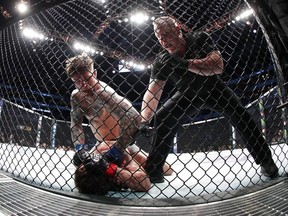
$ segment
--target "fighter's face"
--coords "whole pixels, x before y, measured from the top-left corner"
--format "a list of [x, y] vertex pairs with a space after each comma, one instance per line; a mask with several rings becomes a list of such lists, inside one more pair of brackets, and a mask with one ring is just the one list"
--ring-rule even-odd
[[74, 75], [70, 78], [74, 81], [75, 87], [81, 91], [87, 91], [91, 90], [94, 84], [93, 80], [93, 74], [90, 72], [88, 71], [81, 74], [77, 73], [73, 74]]
[[173, 53], [177, 52], [179, 45], [179, 41], [178, 39], [179, 35], [179, 31], [177, 31], [176, 27], [164, 27], [154, 26], [155, 35], [157, 38], [162, 47], [168, 51], [169, 53]]

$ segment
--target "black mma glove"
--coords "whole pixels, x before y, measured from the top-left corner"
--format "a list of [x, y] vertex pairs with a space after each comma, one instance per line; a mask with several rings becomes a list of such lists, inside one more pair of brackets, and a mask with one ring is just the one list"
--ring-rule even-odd
[[83, 148], [77, 151], [76, 152], [73, 157], [72, 162], [76, 167], [78, 167], [89, 157], [90, 157], [89, 151], [86, 149]]
[[170, 55], [169, 53], [164, 53], [159, 60], [160, 62], [161, 63], [168, 66], [172, 68], [177, 68], [181, 69], [188, 70], [188, 60], [186, 59], [181, 58], [175, 54]]
[[149, 137], [149, 124], [146, 122], [141, 122], [139, 127], [139, 131], [136, 133], [136, 137], [138, 134], [141, 134], [145, 136], [145, 137]]
[[105, 157], [103, 157], [99, 154], [91, 154], [87, 153], [89, 154], [84, 160], [82, 163], [87, 171], [88, 172], [92, 173], [97, 176], [104, 175], [108, 177], [112, 177], [116, 174], [117, 166], [117, 165], [112, 163], [108, 163]]

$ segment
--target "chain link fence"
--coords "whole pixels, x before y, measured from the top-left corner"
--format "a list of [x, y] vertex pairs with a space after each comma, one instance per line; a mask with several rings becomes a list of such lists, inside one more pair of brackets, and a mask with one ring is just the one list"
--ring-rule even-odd
[[[74, 180], [75, 168], [71, 161], [75, 152], [74, 147], [75, 142], [71, 137], [71, 115], [70, 96], [75, 87], [73, 81], [65, 74], [66, 60], [84, 52], [93, 59], [98, 79], [108, 84], [120, 95], [128, 99], [140, 113], [143, 96], [150, 82], [151, 66], [161, 48], [154, 34], [152, 22], [158, 17], [169, 15], [181, 23], [182, 31], [186, 33], [198, 31], [204, 31], [210, 34], [224, 59], [225, 71], [219, 76], [239, 98], [253, 118], [269, 145], [275, 162], [279, 168], [279, 173], [283, 174], [287, 168], [287, 135], [286, 116], [282, 114], [286, 108], [276, 109], [283, 102], [278, 87], [284, 84], [279, 80], [275, 56], [271, 54], [271, 48], [263, 32], [247, 4], [243, 0], [203, 1], [105, 1], [96, 0], [86, 1], [78, 0], [63, 2], [38, 11], [2, 29], [0, 37], [1, 46], [0, 53], [1, 57], [0, 70], [1, 75], [0, 88], [0, 133], [1, 137], [0, 154], [0, 165], [1, 169], [26, 182], [41, 187], [69, 192], [78, 192]], [[165, 176], [165, 183], [153, 184], [148, 192], [137, 192], [127, 189], [119, 191], [109, 191], [107, 197], [139, 199], [140, 198], [184, 198], [226, 191], [238, 190], [250, 186], [261, 184], [269, 180], [260, 173], [260, 169], [248, 152], [242, 137], [225, 117], [214, 111], [202, 109], [194, 116], [188, 117], [182, 122], [174, 137], [173, 146], [167, 160], [173, 170], [173, 174]], [[136, 143], [146, 157], [151, 149], [151, 137], [156, 133], [151, 122], [149, 137], [143, 136], [137, 137]], [[88, 120], [84, 118], [82, 124], [85, 136], [85, 142], [91, 149], [97, 142]], [[176, 92], [175, 85], [168, 81], [163, 91], [159, 108]], [[141, 12], [137, 17], [132, 15]]]

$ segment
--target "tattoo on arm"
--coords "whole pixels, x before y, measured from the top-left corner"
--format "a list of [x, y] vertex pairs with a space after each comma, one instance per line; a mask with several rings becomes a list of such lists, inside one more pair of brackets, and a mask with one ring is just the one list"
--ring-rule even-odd
[[117, 147], [122, 149], [126, 149], [125, 148], [133, 143], [135, 133], [136, 133], [140, 124], [141, 118], [139, 114], [135, 108], [134, 107], [130, 107], [124, 114], [120, 120], [119, 119], [119, 123], [121, 130], [121, 135], [117, 141], [116, 146]]
[[79, 144], [84, 144], [85, 142], [85, 137], [82, 125], [83, 119], [84, 114], [82, 109], [78, 106], [74, 99], [72, 97], [71, 104], [71, 110], [70, 114], [71, 122], [70, 126], [71, 132], [72, 143], [75, 145], [81, 143]]
[[118, 123], [120, 127], [120, 136], [117, 141], [115, 145], [118, 148], [123, 150], [133, 142], [133, 137], [137, 131], [140, 124], [141, 119], [140, 115], [137, 111], [128, 100], [122, 97], [115, 92], [111, 87], [105, 86], [100, 91], [96, 91], [98, 98], [108, 110], [114, 118], [118, 120]]

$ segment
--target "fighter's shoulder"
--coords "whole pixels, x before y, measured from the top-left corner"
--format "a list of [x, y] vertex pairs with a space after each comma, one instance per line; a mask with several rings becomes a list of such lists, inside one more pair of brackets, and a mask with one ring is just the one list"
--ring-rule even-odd
[[105, 88], [110, 87], [107, 83], [99, 80], [98, 83], [102, 88]]
[[77, 103], [77, 101], [82, 100], [82, 96], [83, 97], [81, 92], [77, 89], [74, 89], [71, 94], [70, 97], [71, 102]]
[[79, 89], [74, 89], [71, 94], [71, 98], [73, 98], [77, 96], [78, 94], [79, 96], [79, 91], [80, 93]]

